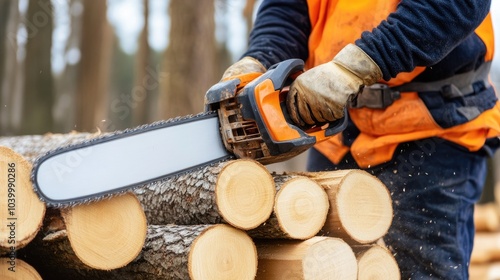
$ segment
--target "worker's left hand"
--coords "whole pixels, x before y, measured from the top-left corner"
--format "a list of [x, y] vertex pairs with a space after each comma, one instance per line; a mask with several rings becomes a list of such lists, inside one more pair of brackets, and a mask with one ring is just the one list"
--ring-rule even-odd
[[358, 94], [364, 85], [370, 85], [381, 79], [382, 75], [381, 70], [373, 60], [357, 46], [350, 44], [345, 47], [337, 54], [333, 60], [310, 69], [297, 77], [290, 87], [287, 99], [287, 107], [292, 120], [296, 123], [303, 126], [306, 124], [311, 125], [318, 123], [330, 122], [342, 118], [344, 113], [344, 108], [350, 96]]

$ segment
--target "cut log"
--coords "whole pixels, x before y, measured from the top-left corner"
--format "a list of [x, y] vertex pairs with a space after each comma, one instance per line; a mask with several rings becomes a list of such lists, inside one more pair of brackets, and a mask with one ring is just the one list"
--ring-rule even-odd
[[7, 280], [42, 280], [42, 278], [34, 268], [23, 260], [15, 258], [12, 259], [8, 258], [0, 258], [0, 279]]
[[500, 261], [500, 232], [476, 232], [474, 238], [474, 244], [473, 249], [471, 255], [471, 263], [485, 263], [495, 261]]
[[207, 166], [201, 169], [192, 171], [185, 174], [148, 185], [135, 190], [144, 208], [150, 224], [180, 224], [184, 225], [228, 223], [237, 228], [247, 230], [257, 227], [270, 217], [273, 207], [276, 190], [273, 179], [265, 167], [256, 161], [243, 159], [238, 159]]
[[0, 229], [0, 254], [15, 254], [15, 251], [27, 245], [35, 237], [41, 226], [46, 211], [45, 204], [41, 202], [34, 191], [30, 180], [31, 164], [20, 155], [8, 148], [0, 146], [0, 218], [3, 225]]
[[134, 260], [141, 251], [145, 241], [147, 229], [147, 221], [141, 206], [135, 195], [131, 193], [125, 193], [125, 194], [91, 204], [81, 205], [64, 209], [61, 213], [65, 223], [68, 237], [72, 248], [79, 259], [85, 264], [92, 268], [106, 270], [114, 269], [122, 267]]
[[500, 279], [500, 262], [494, 262], [496, 263], [478, 264], [471, 264], [469, 268], [469, 279], [472, 280], [496, 280]]
[[353, 249], [356, 255], [358, 263], [358, 280], [397, 280], [401, 279], [401, 274], [396, 260], [392, 254], [387, 248], [377, 245], [365, 245], [363, 246], [353, 246]]
[[492, 232], [500, 230], [500, 217], [499, 206], [495, 203], [487, 203], [485, 204], [479, 204], [475, 205], [474, 216], [474, 222], [476, 231], [485, 231]]
[[[39, 261], [43, 255], [36, 258], [42, 276], [46, 279], [80, 279], [133, 280], [166, 279], [201, 279], [205, 280], [218, 279], [254, 279], [257, 269], [257, 254], [255, 246], [251, 238], [243, 231], [224, 224], [217, 225], [194, 225], [188, 226], [168, 225], [158, 226], [154, 225], [148, 226], [148, 231], [146, 241], [141, 253], [133, 262], [124, 267], [109, 271], [95, 270], [80, 266], [74, 266], [64, 258], [51, 256], [45, 261]], [[59, 242], [56, 252], [65, 254], [61, 244], [69, 244], [64, 241], [64, 231], [59, 231], [60, 239], [53, 238], [49, 240], [47, 235], [40, 245], [52, 248]], [[43, 254], [47, 254], [49, 250], [40, 250], [38, 246], [31, 248]]]
[[357, 275], [357, 262], [354, 254], [350, 246], [342, 240], [338, 238], [326, 237], [314, 237], [304, 241], [292, 240], [255, 240], [257, 248], [259, 263], [256, 279], [264, 280], [279, 279], [309, 279], [320, 280], [324, 279], [333, 280], [337, 279], [342, 280], [356, 279]]
[[300, 173], [303, 175], [310, 177], [325, 188], [329, 198], [330, 204], [330, 208], [327, 220], [320, 233], [322, 235], [341, 238], [350, 244], [367, 244], [372, 243], [382, 237], [386, 234], [392, 222], [393, 215], [392, 200], [389, 192], [385, 185], [377, 178], [366, 172], [361, 170], [339, 170], [337, 171], [311, 173]]
[[301, 176], [277, 175], [273, 175], [277, 190], [274, 206], [274, 210], [270, 218], [263, 224], [255, 229], [248, 231], [248, 234], [254, 238], [270, 238], [307, 239], [312, 237], [320, 231], [324, 224], [328, 213], [329, 205], [327, 194], [321, 186], [311, 179]]

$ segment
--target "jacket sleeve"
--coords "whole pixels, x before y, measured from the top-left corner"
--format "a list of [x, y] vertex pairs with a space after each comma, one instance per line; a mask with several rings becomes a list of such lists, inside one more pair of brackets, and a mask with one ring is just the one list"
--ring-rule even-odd
[[308, 56], [308, 39], [311, 28], [306, 0], [264, 0], [260, 6], [257, 15], [254, 26], [249, 38], [249, 45], [247, 50], [242, 57], [246, 56], [250, 56], [257, 59], [267, 68], [274, 64], [287, 59], [294, 58], [299, 58], [305, 61]]
[[427, 1], [409, 0], [402, 0], [395, 11], [385, 20], [370, 32], [364, 32], [355, 44], [365, 51], [379, 66], [383, 73], [383, 79], [388, 80], [401, 72], [408, 72], [419, 66], [432, 66], [442, 59], [476, 29], [487, 15], [490, 7], [490, 0], [431, 0]]

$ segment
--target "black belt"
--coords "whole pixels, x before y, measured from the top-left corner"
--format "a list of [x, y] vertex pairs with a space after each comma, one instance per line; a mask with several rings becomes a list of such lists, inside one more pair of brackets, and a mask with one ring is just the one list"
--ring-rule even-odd
[[391, 105], [393, 102], [401, 97], [401, 92], [418, 92], [433, 91], [440, 92], [444, 98], [454, 98], [468, 95], [474, 92], [473, 84], [477, 83], [481, 83], [485, 88], [489, 87], [488, 76], [491, 65], [491, 62], [484, 62], [478, 69], [471, 71], [455, 75], [446, 79], [430, 82], [412, 82], [398, 86], [392, 88], [384, 84], [376, 84], [369, 86], [365, 86], [361, 92], [348, 100], [348, 108], [361, 108], [363, 107], [375, 109], [383, 109]]

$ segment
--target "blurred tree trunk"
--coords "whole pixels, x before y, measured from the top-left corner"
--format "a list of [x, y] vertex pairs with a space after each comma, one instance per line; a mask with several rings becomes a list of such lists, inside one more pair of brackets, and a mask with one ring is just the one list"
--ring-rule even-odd
[[253, 16], [255, 5], [255, 0], [246, 0], [246, 3], [243, 12], [243, 14], [245, 21], [247, 29], [247, 39], [250, 34], [251, 30], [253, 26]]
[[22, 116], [22, 122], [19, 130], [20, 134], [39, 134], [51, 131], [53, 127], [52, 111], [53, 97], [53, 81], [51, 65], [51, 55], [53, 20], [53, 8], [50, 0], [40, 0], [38, 1], [29, 1], [28, 11], [25, 23], [28, 35], [28, 40], [26, 46], [24, 89]]
[[[11, 1], [1, 1], [0, 4], [0, 89], [2, 88], [5, 66], [5, 62], [6, 48], [8, 47], [7, 34], [7, 30], [9, 18], [10, 9]], [[0, 91], [0, 105], [5, 105], [3, 95]], [[2, 131], [0, 124], [0, 135]], [[4, 109], [0, 107], [0, 111]]]
[[75, 97], [77, 90], [76, 82], [78, 79], [78, 64], [80, 60], [80, 52], [79, 52], [81, 40], [82, 19], [83, 3], [79, 0], [68, 0], [69, 13], [68, 17], [70, 22], [69, 26], [70, 32], [64, 47], [65, 54], [66, 58], [64, 71], [54, 77], [56, 98], [56, 101], [54, 105], [54, 130], [58, 132], [67, 132], [75, 129], [75, 121], [76, 117], [75, 111], [76, 107], [75, 102]]
[[161, 118], [167, 118], [202, 112], [205, 92], [220, 78], [216, 69], [216, 52], [214, 10], [214, 0], [170, 0], [169, 14], [171, 22], [169, 40], [169, 45], [164, 56], [163, 66], [168, 75], [160, 80], [162, 82], [159, 100], [159, 113]]
[[79, 76], [77, 80], [77, 94], [75, 99], [76, 105], [76, 129], [80, 131], [94, 131], [97, 127], [102, 125], [102, 120], [106, 120], [107, 116], [108, 100], [108, 91], [112, 42], [112, 29], [106, 17], [106, 10], [107, 6], [106, 1], [99, 0], [83, 1], [84, 10], [82, 15], [81, 54], [81, 58], [79, 68]]
[[143, 11], [144, 25], [139, 40], [139, 47], [136, 54], [135, 77], [134, 87], [132, 91], [132, 98], [134, 102], [135, 108], [133, 108], [132, 125], [135, 126], [147, 123], [150, 121], [149, 107], [150, 95], [151, 92], [157, 84], [149, 70], [153, 69], [150, 65], [150, 47], [148, 42], [149, 28], [148, 18], [149, 12], [149, 0], [143, 0]]
[[22, 112], [23, 78], [24, 77], [23, 66], [17, 59], [20, 48], [17, 38], [18, 31], [19, 29], [20, 17], [17, 0], [13, 0], [11, 3], [7, 28], [7, 37], [5, 42], [7, 46], [5, 50], [5, 69], [2, 86], [2, 102], [4, 107], [0, 111], [1, 112], [0, 119], [3, 129], [2, 135], [8, 135], [16, 134], [20, 125]]

